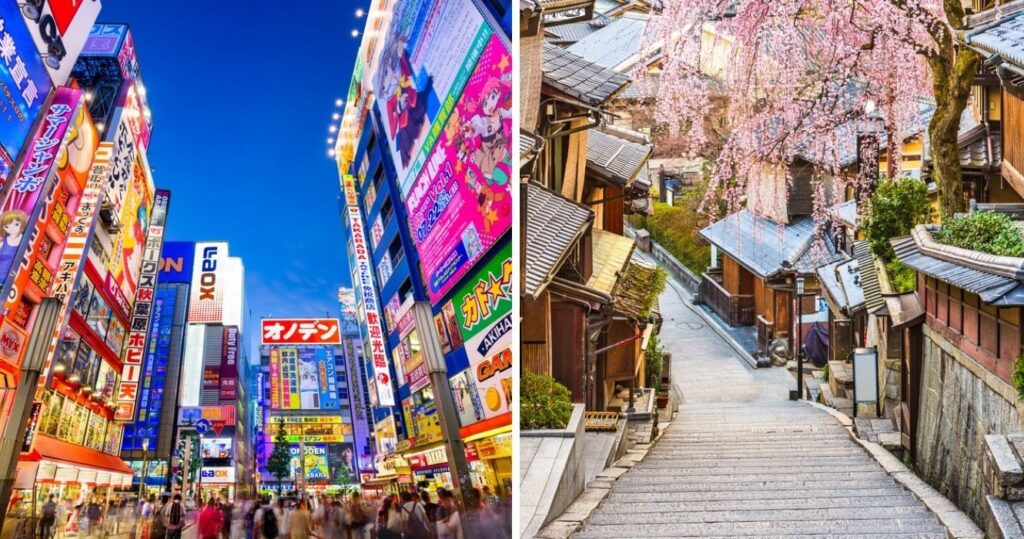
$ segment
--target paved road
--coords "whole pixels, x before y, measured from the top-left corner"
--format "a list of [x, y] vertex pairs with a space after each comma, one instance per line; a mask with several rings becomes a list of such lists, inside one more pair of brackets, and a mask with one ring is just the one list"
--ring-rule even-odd
[[835, 418], [814, 407], [786, 400], [795, 379], [783, 369], [751, 369], [688, 305], [689, 295], [672, 281], [659, 300], [663, 317], [662, 342], [673, 355], [672, 375], [683, 396], [679, 414], [644, 460], [622, 476], [576, 537], [775, 537], [945, 537], [944, 530], [925, 507], [891, 479], [871, 457], [852, 440]]

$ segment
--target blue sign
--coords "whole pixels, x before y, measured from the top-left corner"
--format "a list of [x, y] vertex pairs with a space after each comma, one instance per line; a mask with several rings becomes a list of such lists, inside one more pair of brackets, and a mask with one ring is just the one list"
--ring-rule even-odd
[[165, 287], [158, 287], [154, 298], [150, 328], [144, 351], [144, 365], [140, 383], [135, 436], [129, 436], [130, 429], [126, 429], [122, 445], [123, 451], [142, 450], [141, 441], [144, 435], [157, 436], [163, 408], [163, 393], [166, 382], [167, 366], [171, 340], [171, 332], [176, 300], [176, 289]]
[[194, 242], [171, 241], [165, 241], [163, 245], [160, 263], [159, 283], [191, 283], [192, 275], [195, 246]]
[[197, 433], [201, 435], [207, 433], [211, 429], [211, 425], [208, 419], [200, 419], [196, 421], [194, 426]]
[[29, 135], [35, 120], [52, 87], [48, 72], [40, 57], [16, 2], [6, 1], [0, 3], [0, 143], [2, 162], [0, 166], [0, 176], [4, 181], [10, 174], [12, 165]]

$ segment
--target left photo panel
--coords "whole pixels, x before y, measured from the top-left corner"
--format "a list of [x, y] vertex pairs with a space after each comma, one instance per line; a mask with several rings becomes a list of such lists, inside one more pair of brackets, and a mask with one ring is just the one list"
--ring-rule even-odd
[[201, 16], [167, 1], [93, 0], [0, 0], [0, 298], [0, 537], [251, 538], [508, 538], [512, 537], [515, 341], [513, 247], [513, 57], [511, 0], [364, 0], [336, 3], [209, 5]]

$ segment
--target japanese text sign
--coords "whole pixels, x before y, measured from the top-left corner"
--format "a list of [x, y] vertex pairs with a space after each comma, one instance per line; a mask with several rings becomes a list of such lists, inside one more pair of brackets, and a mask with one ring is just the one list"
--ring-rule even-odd
[[266, 345], [293, 344], [323, 344], [341, 344], [340, 325], [339, 319], [331, 319], [262, 319], [261, 324], [261, 344]]

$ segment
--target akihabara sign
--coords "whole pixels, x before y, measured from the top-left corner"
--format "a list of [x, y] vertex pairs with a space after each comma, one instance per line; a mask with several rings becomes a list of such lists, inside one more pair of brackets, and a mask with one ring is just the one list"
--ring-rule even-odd
[[48, 70], [54, 85], [61, 86], [65, 84], [92, 28], [101, 8], [101, 2], [97, 0], [31, 0], [26, 2], [20, 2], [25, 23]]
[[70, 225], [68, 236], [50, 291], [50, 296], [59, 299], [61, 303], [60, 312], [57, 319], [59, 323], [53, 330], [46, 363], [43, 372], [49, 373], [55, 350], [69, 313], [69, 297], [79, 281], [87, 249], [95, 228], [96, 218], [110, 171], [110, 165], [113, 155], [113, 142], [101, 142], [95, 154], [89, 175], [75, 215]]
[[339, 319], [262, 319], [261, 324], [261, 345], [297, 344], [314, 345], [326, 345], [341, 344], [340, 327]]
[[219, 280], [223, 272], [221, 267], [228, 254], [228, 245], [224, 243], [197, 243], [193, 265], [193, 277], [188, 316], [188, 323], [221, 323], [223, 316], [224, 286]]
[[376, 405], [383, 407], [395, 405], [391, 384], [391, 379], [384, 339], [385, 335], [380, 322], [380, 313], [377, 303], [372, 266], [362, 219], [357, 207], [349, 206], [349, 219], [353, 238], [356, 266], [359, 277], [359, 285], [364, 304], [365, 320], [368, 335], [369, 353], [373, 364], [374, 386], [377, 394]]
[[139, 282], [123, 357], [123, 368], [120, 388], [118, 392], [114, 421], [129, 422], [134, 420], [145, 351], [146, 340], [149, 330], [163, 241], [163, 236], [170, 196], [170, 191], [158, 190], [155, 197], [151, 219], [139, 273]]

